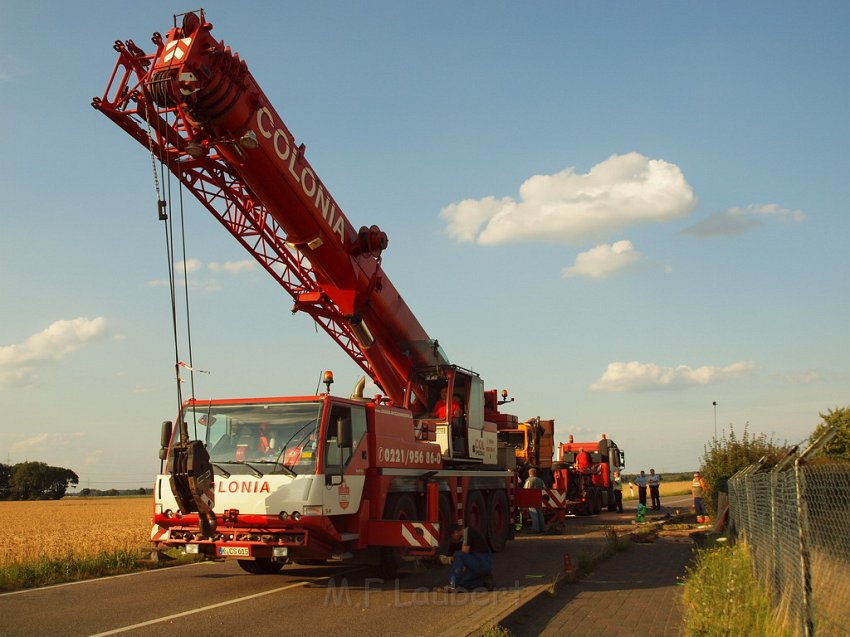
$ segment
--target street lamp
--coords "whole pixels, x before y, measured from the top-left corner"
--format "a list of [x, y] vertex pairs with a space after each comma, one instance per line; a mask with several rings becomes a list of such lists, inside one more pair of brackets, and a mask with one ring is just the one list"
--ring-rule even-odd
[[713, 400], [714, 414], [714, 434], [715, 440], [717, 437], [717, 402]]

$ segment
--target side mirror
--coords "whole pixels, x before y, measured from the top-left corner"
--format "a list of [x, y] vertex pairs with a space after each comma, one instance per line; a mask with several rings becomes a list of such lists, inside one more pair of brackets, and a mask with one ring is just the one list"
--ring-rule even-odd
[[161, 448], [166, 449], [169, 445], [171, 440], [173, 429], [173, 423], [170, 421], [163, 421], [161, 427], [161, 437], [160, 444]]
[[337, 447], [351, 449], [353, 446], [353, 439], [352, 424], [350, 419], [341, 417], [337, 419]]

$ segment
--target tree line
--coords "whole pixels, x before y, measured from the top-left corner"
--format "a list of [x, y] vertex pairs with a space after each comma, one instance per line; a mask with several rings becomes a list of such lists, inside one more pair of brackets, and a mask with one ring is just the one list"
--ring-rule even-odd
[[43, 462], [32, 462], [28, 461], [14, 465], [0, 464], [0, 500], [57, 500], [62, 498], [70, 485], [76, 485], [80, 482], [77, 473], [67, 468], [50, 466]]

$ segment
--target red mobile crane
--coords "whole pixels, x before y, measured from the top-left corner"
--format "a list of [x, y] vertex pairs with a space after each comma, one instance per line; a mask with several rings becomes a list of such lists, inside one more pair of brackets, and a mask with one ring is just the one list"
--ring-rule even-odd
[[[431, 340], [381, 268], [381, 255], [389, 240], [376, 225], [355, 230], [306, 159], [304, 145], [297, 142], [238, 55], [212, 35], [203, 11], [176, 16], [166, 38], [154, 33], [155, 53], [147, 54], [132, 41], [114, 43], [119, 58], [103, 96], [92, 104], [140, 143], [180, 181], [294, 299], [294, 310], [309, 314], [385, 393], [370, 400], [362, 398], [362, 384], [350, 399], [330, 395], [331, 376], [325, 376], [327, 392], [314, 396], [184, 401], [176, 426], [163, 422], [160, 458], [168, 462], [156, 483], [152, 539], [156, 545], [179, 546], [190, 552], [236, 558], [245, 570], [257, 573], [278, 571], [286, 562], [311, 563], [364, 557], [394, 571], [413, 555], [431, 556], [448, 545], [450, 526], [459, 521], [483, 530], [494, 550], [503, 549], [513, 527], [515, 478], [497, 451], [497, 428], [516, 426], [516, 416], [499, 413], [496, 390], [485, 390], [478, 374], [450, 363], [435, 340]], [[434, 406], [443, 391], [460, 403], [460, 409], [437, 415]], [[167, 203], [159, 201], [160, 220], [167, 219]], [[189, 424], [202, 433], [190, 441]]]

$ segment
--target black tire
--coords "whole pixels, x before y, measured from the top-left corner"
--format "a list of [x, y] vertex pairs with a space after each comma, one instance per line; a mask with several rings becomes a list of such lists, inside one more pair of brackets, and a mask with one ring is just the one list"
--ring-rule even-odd
[[485, 499], [483, 495], [480, 491], [472, 491], [468, 496], [464, 513], [464, 525], [473, 528], [486, 537], [488, 520]]
[[457, 518], [452, 505], [450, 497], [447, 493], [439, 493], [438, 506], [440, 530], [440, 541], [438, 550], [438, 554], [443, 555], [447, 555], [451, 544], [451, 532], [456, 523]]
[[274, 561], [270, 558], [257, 558], [253, 560], [237, 560], [240, 567], [247, 572], [253, 574], [273, 574], [277, 573], [284, 567], [284, 562]]
[[513, 521], [510, 517], [510, 509], [506, 493], [502, 490], [494, 490], [489, 495], [487, 501], [487, 538], [491, 548], [495, 552], [500, 552], [505, 549], [510, 533], [510, 531]]
[[[411, 557], [408, 549], [393, 547], [382, 547], [380, 551], [380, 563], [379, 568], [381, 576], [387, 579], [394, 578], [402, 568], [412, 563], [415, 558]], [[418, 520], [415, 502], [409, 494], [390, 494], [386, 500], [383, 518], [385, 520]]]

